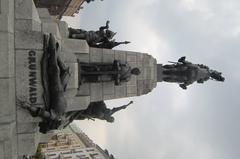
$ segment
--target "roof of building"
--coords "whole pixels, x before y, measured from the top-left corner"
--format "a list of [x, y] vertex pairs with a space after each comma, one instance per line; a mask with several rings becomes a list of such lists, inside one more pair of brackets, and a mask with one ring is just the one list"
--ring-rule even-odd
[[57, 16], [58, 19], [61, 19], [63, 15], [64, 16], [73, 16], [78, 13], [81, 8], [82, 4], [86, 1], [84, 0], [50, 0], [52, 1], [46, 0], [34, 0], [35, 4], [37, 8], [47, 8], [49, 11], [50, 15], [55, 16]]

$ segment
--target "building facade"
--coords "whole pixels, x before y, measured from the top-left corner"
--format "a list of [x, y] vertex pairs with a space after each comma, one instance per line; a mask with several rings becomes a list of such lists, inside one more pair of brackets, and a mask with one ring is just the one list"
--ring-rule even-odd
[[78, 13], [81, 8], [81, 7], [85, 0], [50, 0], [34, 0], [35, 4], [37, 8], [47, 8], [51, 16], [57, 16], [58, 19], [61, 19], [62, 16], [73, 16]]
[[98, 145], [94, 144], [92, 140], [84, 133], [81, 131], [76, 132], [72, 126], [70, 126], [65, 130], [55, 135], [46, 143], [40, 143], [39, 145], [38, 152], [36, 156], [39, 159], [114, 159], [113, 155], [109, 155], [108, 151], [104, 150], [101, 149]]

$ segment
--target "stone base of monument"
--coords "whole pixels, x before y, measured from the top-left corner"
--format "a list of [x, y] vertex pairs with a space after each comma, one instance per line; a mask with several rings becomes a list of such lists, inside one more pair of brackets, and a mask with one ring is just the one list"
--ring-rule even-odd
[[15, 64], [14, 45], [14, 0], [0, 0], [0, 158], [2, 159], [13, 158], [17, 158], [17, 141], [16, 116], [15, 93], [15, 69], [14, 62]]
[[[66, 112], [83, 110], [87, 108], [90, 102], [95, 101], [107, 100], [127, 97], [138, 96], [146, 94], [156, 87], [157, 79], [157, 70], [156, 59], [146, 53], [142, 53], [94, 48], [90, 48], [85, 40], [73, 39], [68, 39], [68, 26], [66, 22], [59, 21], [50, 16], [47, 9], [36, 9], [32, 0], [0, 0], [0, 94], [0, 159], [5, 158], [17, 158], [26, 155], [31, 155], [35, 154], [39, 142], [44, 141], [50, 137], [52, 132], [46, 135], [40, 134], [38, 124], [42, 119], [38, 117], [32, 117], [28, 111], [23, 106], [27, 106], [41, 108], [45, 107], [45, 103], [43, 99], [43, 95], [44, 91], [42, 83], [41, 68], [41, 61], [43, 54], [43, 35], [46, 33], [52, 33], [60, 45], [60, 56], [69, 67], [71, 74], [66, 91], [64, 95], [67, 101], [67, 105]], [[132, 67], [137, 67], [141, 70], [141, 74], [137, 77], [133, 76], [130, 81], [117, 86], [112, 82], [86, 83], [79, 85], [79, 62], [92, 63], [92, 62], [111, 63], [115, 60], [119, 60], [120, 62], [127, 63]]]
[[36, 9], [33, 0], [0, 0], [0, 84], [0, 159], [5, 158], [17, 158], [27, 154], [31, 155], [35, 154], [38, 143], [49, 138], [52, 133], [46, 135], [40, 134], [38, 124], [42, 119], [37, 117], [33, 118], [26, 109], [22, 108], [20, 103], [24, 103], [29, 106], [34, 107], [44, 107], [43, 92], [40, 63], [43, 53], [43, 33], [52, 33], [60, 44], [62, 57], [70, 68], [71, 72], [70, 80], [66, 91], [66, 95], [68, 106], [67, 110], [86, 109], [90, 101], [90, 97], [86, 96], [76, 97], [78, 85], [78, 75], [77, 54], [88, 54], [89, 48], [85, 41], [67, 39], [68, 35], [68, 27], [66, 23], [58, 21], [51, 17], [46, 9]]

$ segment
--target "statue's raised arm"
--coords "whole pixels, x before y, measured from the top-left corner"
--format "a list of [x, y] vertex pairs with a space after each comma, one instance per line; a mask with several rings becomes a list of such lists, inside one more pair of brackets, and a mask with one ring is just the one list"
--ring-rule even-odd
[[99, 31], [104, 31], [105, 29], [109, 29], [109, 25], [110, 21], [108, 19], [105, 26], [101, 26], [99, 29]]
[[133, 104], [133, 101], [131, 101], [127, 104], [122, 106], [116, 107], [111, 110], [110, 115], [111, 115], [123, 109], [126, 109], [129, 105]]

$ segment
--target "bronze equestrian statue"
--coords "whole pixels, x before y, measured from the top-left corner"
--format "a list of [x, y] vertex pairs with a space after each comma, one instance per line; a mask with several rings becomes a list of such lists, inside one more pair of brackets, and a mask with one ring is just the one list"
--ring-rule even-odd
[[198, 83], [203, 83], [208, 80], [211, 79], [222, 82], [226, 79], [223, 77], [222, 78], [222, 73], [219, 72], [215, 70], [209, 69], [209, 67], [202, 64], [194, 64], [188, 61], [186, 61], [186, 57], [184, 56], [180, 58], [179, 58], [178, 62], [171, 62], [174, 64], [163, 65], [163, 81], [168, 82], [172, 82], [179, 83], [179, 86], [183, 89], [187, 89], [187, 86], [195, 82], [195, 81]]

